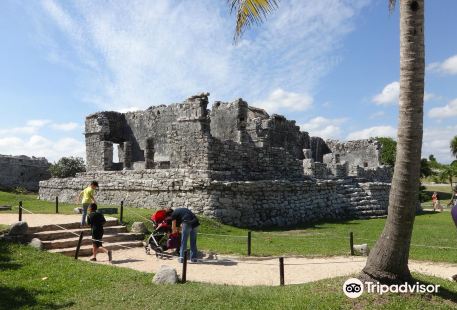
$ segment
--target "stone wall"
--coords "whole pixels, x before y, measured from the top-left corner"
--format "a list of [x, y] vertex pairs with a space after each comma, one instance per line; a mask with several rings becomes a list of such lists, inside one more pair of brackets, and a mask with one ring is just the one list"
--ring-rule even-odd
[[[132, 206], [153, 208], [172, 207], [188, 207], [200, 214], [211, 216], [233, 225], [250, 227], [289, 226], [328, 219], [362, 218], [385, 215], [387, 211], [384, 201], [388, 194], [390, 176], [387, 168], [379, 166], [379, 144], [372, 140], [342, 142], [326, 141], [319, 137], [311, 137], [291, 120], [277, 114], [269, 115], [266, 111], [249, 106], [242, 98], [230, 103], [215, 102], [210, 112], [207, 108], [209, 103], [207, 92], [186, 99], [183, 103], [166, 106], [151, 107], [147, 110], [126, 113], [106, 112], [95, 113], [86, 118], [87, 173], [68, 179], [52, 179], [40, 183], [40, 198], [52, 200], [58, 195], [61, 201], [73, 201], [76, 195], [93, 180], [97, 180], [101, 186], [97, 201], [109, 204], [119, 204], [121, 200]], [[113, 146], [118, 145], [119, 163], [113, 158]], [[377, 190], [370, 184], [376, 181], [387, 182]]]
[[336, 162], [347, 162], [349, 166], [358, 166], [366, 168], [375, 168], [381, 165], [380, 160], [380, 156], [381, 144], [377, 140], [373, 139], [366, 139], [364, 140], [357, 140], [345, 142], [341, 142], [336, 140], [327, 140], [326, 144], [329, 148], [335, 158]]
[[30, 191], [37, 191], [39, 187], [39, 181], [49, 179], [51, 176], [49, 170], [49, 162], [44, 158], [40, 158], [24, 156], [14, 156], [0, 155], [0, 188], [9, 190], [18, 187], [23, 187]]
[[[357, 210], [364, 209], [362, 216], [366, 216], [371, 210], [375, 210], [377, 216], [386, 214], [387, 210], [385, 202], [390, 188], [389, 184], [361, 182], [354, 178], [339, 180], [295, 180], [229, 181], [214, 180], [214, 171], [180, 169], [110, 172], [96, 172], [79, 174], [76, 178], [62, 179], [53, 179], [40, 182], [40, 190], [39, 194], [41, 199], [52, 200], [58, 195], [61, 202], [72, 202], [78, 193], [94, 179], [99, 181], [100, 189], [95, 196], [100, 203], [119, 205], [122, 199], [126, 205], [134, 207], [158, 208], [167, 207], [188, 207], [197, 213], [219, 219], [225, 223], [237, 226], [257, 228], [261, 227], [288, 226], [311, 223], [316, 221], [357, 217]], [[352, 188], [352, 193], [363, 198], [350, 200], [344, 192]]]

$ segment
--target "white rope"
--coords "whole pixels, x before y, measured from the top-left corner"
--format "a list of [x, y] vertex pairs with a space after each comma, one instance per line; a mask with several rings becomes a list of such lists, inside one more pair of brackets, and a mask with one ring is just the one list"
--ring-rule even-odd
[[[434, 246], [419, 244], [411, 244], [411, 246], [429, 248], [442, 249], [446, 249], [457, 250], [457, 247], [438, 246]], [[234, 235], [218, 234], [198, 233], [199, 235], [216, 236], [228, 237], [237, 238], [247, 238], [247, 236], [238, 236]], [[52, 223], [51, 225], [53, 225], [74, 235], [79, 237], [80, 235], [68, 229], [57, 224]], [[134, 249], [134, 248], [118, 244], [111, 242], [106, 242], [104, 243], [111, 244], [116, 244], [116, 246], [122, 247], [130, 249]], [[139, 214], [131, 210], [131, 212], [144, 219], [154, 224], [154, 222]], [[375, 240], [367, 239], [363, 238], [357, 238], [357, 240], [372, 242], [378, 242]], [[327, 235], [330, 237], [347, 240], [347, 237], [341, 237], [333, 235]], [[19, 207], [30, 214], [35, 214], [35, 213], [27, 209], [22, 206]], [[291, 237], [295, 235], [272, 234], [274, 236], [284, 236]], [[323, 240], [329, 238], [314, 238], [307, 241], [316, 240]], [[102, 240], [91, 239], [92, 241], [103, 242]], [[296, 237], [309, 238], [305, 236], [301, 236], [297, 235]], [[269, 236], [261, 236], [265, 238]], [[265, 234], [264, 232], [260, 234]]]

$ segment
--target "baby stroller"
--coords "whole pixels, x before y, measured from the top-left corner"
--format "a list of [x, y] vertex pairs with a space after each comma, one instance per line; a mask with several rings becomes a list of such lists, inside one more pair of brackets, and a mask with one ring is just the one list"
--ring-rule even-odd
[[[154, 230], [148, 239], [147, 245], [145, 247], [146, 254], [150, 255], [152, 250], [154, 251], [157, 258], [163, 258], [170, 255], [179, 256], [179, 244], [180, 238], [179, 233], [172, 234], [171, 218], [167, 215], [165, 210], [158, 210], [151, 216], [151, 220], [154, 226]], [[170, 249], [176, 249], [172, 254], [164, 253]]]

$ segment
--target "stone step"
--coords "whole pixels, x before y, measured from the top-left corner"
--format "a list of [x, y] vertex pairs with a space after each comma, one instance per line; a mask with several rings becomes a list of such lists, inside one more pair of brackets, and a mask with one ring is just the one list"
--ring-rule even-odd
[[[126, 249], [126, 247], [143, 247], [143, 241], [124, 241], [120, 242], [110, 243], [107, 242], [102, 245], [109, 250], [110, 250]], [[49, 252], [54, 253], [58, 253], [63, 254], [67, 256], [74, 256], [76, 248], [75, 247], [71, 247], [69, 248], [55, 249], [49, 250]], [[85, 245], [80, 247], [79, 256], [88, 256], [92, 255], [92, 245]], [[114, 256], [115, 258], [115, 253]]]
[[358, 206], [351, 208], [353, 210], [357, 212], [365, 211], [376, 210], [385, 210], [385, 208], [380, 206], [374, 205], [376, 206], [370, 205], [364, 205], [362, 206]]
[[[47, 225], [39, 226], [32, 227], [29, 227], [28, 232], [29, 234], [47, 231], [51, 231], [60, 230], [60, 228], [55, 225], [51, 224]], [[79, 229], [80, 227], [80, 222], [71, 222], [73, 223], [58, 224], [58, 225], [67, 229]], [[106, 227], [111, 226], [115, 226], [119, 225], [117, 219], [107, 219], [107, 220], [104, 226]]]
[[385, 215], [388, 213], [384, 210], [366, 210], [362, 211], [358, 211], [353, 213], [353, 215], [359, 217], [357, 216], [374, 215]]
[[[43, 241], [43, 246], [46, 250], [67, 248], [76, 247], [80, 237], [75, 237], [69, 238]], [[128, 241], [139, 240], [144, 240], [144, 234], [136, 233], [118, 233], [116, 234], [107, 234], [103, 236], [103, 241], [111, 243], [114, 242]], [[90, 235], [84, 237], [82, 241], [82, 245], [91, 245], [92, 241]]]
[[[42, 241], [46, 241], [60, 239], [64, 239], [76, 237], [75, 232], [78, 236], [82, 231], [84, 236], [90, 236], [91, 232], [90, 228], [84, 228], [82, 229], [56, 230], [50, 231], [44, 231], [31, 234], [31, 237], [40, 239]], [[104, 234], [110, 234], [127, 232], [126, 226], [109, 226], [104, 228]]]
[[383, 218], [387, 217], [387, 214], [383, 215], [367, 215], [357, 216], [357, 219], [364, 219], [362, 220], [369, 219], [374, 219]]

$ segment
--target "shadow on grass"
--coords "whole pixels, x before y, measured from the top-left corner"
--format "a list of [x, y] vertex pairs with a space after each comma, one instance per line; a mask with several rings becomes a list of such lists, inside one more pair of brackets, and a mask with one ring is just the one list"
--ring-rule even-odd
[[[435, 295], [452, 302], [457, 304], [457, 292], [451, 291], [446, 288], [442, 286], [440, 286], [438, 290], [438, 293], [434, 294]], [[435, 285], [437, 284], [418, 279], [414, 279], [415, 282], [416, 280], [422, 284], [429, 285]]]
[[252, 231], [257, 232], [273, 232], [289, 230], [311, 229], [315, 229], [317, 230], [321, 229], [326, 230], [324, 229], [329, 229], [329, 227], [323, 227], [323, 225], [330, 224], [334, 224], [352, 226], [360, 225], [360, 222], [354, 222], [357, 221], [363, 221], [359, 219], [349, 219], [347, 220], [328, 220], [316, 222], [315, 223], [303, 224], [287, 226], [279, 227], [265, 227], [257, 229], [252, 229]]
[[8, 247], [8, 243], [4, 241], [0, 241], [0, 270], [9, 270], [7, 269], [15, 270], [19, 269], [22, 265], [14, 262], [12, 262], [11, 255], [11, 251], [9, 245]]
[[67, 302], [62, 304], [58, 304], [47, 302], [42, 302], [37, 300], [36, 296], [40, 294], [41, 292], [37, 290], [33, 290], [27, 289], [21, 287], [17, 287], [11, 288], [6, 286], [0, 285], [0, 309], [22, 309], [26, 307], [36, 308], [53, 309], [59, 309], [69, 307], [74, 305], [74, 302]]

